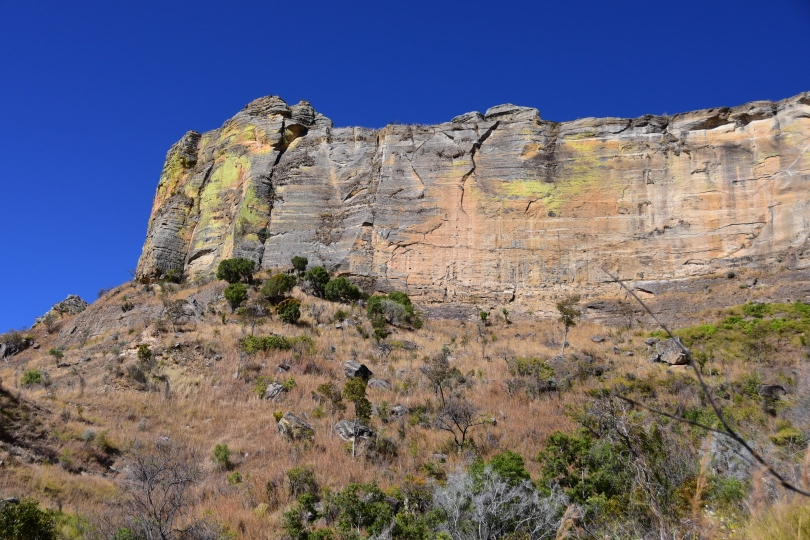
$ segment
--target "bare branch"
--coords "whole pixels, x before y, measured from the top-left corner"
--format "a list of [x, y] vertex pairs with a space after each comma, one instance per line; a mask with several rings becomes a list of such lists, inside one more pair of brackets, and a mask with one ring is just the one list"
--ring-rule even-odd
[[[739, 444], [786, 489], [810, 498], [810, 492], [793, 485], [789, 482], [760, 456], [737, 432], [732, 429], [726, 421], [720, 409], [714, 400], [709, 389], [702, 376], [698, 367], [693, 360], [691, 353], [673, 334], [656, 316], [652, 311], [624, 282], [603, 267], [601, 268], [613, 281], [617, 283], [636, 300], [653, 319], [682, 350], [686, 356], [688, 365], [693, 369], [702, 391], [724, 429], [718, 430], [701, 425], [699, 427], [727, 436]], [[667, 417], [687, 423], [694, 423], [685, 419], [663, 414]], [[621, 398], [627, 402], [635, 403], [627, 398]], [[656, 411], [659, 415], [663, 413]]]

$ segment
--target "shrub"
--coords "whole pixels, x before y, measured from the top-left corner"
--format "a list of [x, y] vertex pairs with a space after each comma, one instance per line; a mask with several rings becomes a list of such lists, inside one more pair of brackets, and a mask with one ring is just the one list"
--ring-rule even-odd
[[381, 307], [383, 317], [390, 323], [396, 325], [401, 325], [406, 323], [410, 320], [410, 316], [405, 306], [389, 299], [383, 299], [380, 303], [380, 309]]
[[755, 318], [760, 319], [771, 312], [768, 304], [762, 303], [748, 303], [742, 306], [742, 310], [745, 315]]
[[288, 298], [279, 304], [276, 309], [279, 318], [284, 322], [291, 324], [296, 324], [300, 318], [300, 302], [293, 298]]
[[44, 385], [45, 380], [42, 373], [38, 370], [26, 370], [21, 379], [21, 383], [24, 387], [28, 387], [37, 384]]
[[247, 298], [247, 290], [246, 286], [240, 283], [232, 283], [224, 290], [224, 296], [230, 305], [233, 313]]
[[311, 337], [304, 335], [298, 337], [290, 338], [275, 335], [267, 336], [258, 336], [248, 335], [241, 343], [242, 350], [250, 354], [260, 351], [277, 350], [291, 350], [295, 345], [304, 346], [308, 351], [313, 348], [314, 343]]
[[137, 350], [137, 357], [139, 361], [143, 363], [147, 363], [151, 360], [152, 356], [152, 352], [148, 344], [140, 344]]
[[289, 482], [289, 493], [291, 497], [298, 498], [302, 495], [307, 494], [317, 498], [320, 488], [315, 478], [314, 468], [308, 465], [291, 468], [286, 472]]
[[357, 286], [344, 277], [340, 277], [331, 280], [325, 285], [324, 292], [325, 298], [330, 301], [348, 303], [356, 301], [361, 297], [361, 293]]
[[248, 283], [252, 283], [253, 273], [255, 270], [255, 263], [251, 260], [242, 258], [222, 260], [219, 264], [216, 275], [217, 279], [224, 280], [231, 284], [237, 283], [243, 281]]
[[0, 538], [11, 540], [56, 540], [56, 535], [54, 519], [50, 512], [39, 508], [39, 502], [33, 499], [24, 499], [17, 503], [6, 503], [0, 512]]
[[213, 451], [213, 461], [220, 467], [224, 469], [230, 468], [231, 464], [230, 460], [231, 452], [227, 444], [222, 443], [216, 445]]
[[276, 302], [280, 301], [287, 296], [296, 284], [296, 277], [286, 274], [277, 274], [270, 277], [265, 283], [261, 291], [261, 293], [271, 301]]
[[300, 275], [304, 273], [308, 264], [308, 260], [306, 257], [298, 256], [294, 256], [291, 260], [291, 264], [296, 271]]
[[321, 266], [316, 266], [306, 272], [305, 279], [310, 283], [314, 295], [318, 297], [324, 297], [324, 289], [329, 280], [329, 275], [325, 268]]
[[62, 359], [64, 357], [64, 353], [62, 348], [51, 348], [48, 352], [48, 354], [54, 357], [57, 361]]
[[234, 471], [234, 472], [226, 476], [227, 480], [227, 481], [230, 485], [234, 485], [242, 483], [242, 476], [238, 471]]
[[407, 294], [403, 292], [398, 291], [394, 291], [387, 295], [388, 299], [400, 304], [404, 306], [412, 306], [411, 300]]
[[552, 367], [545, 362], [535, 357], [518, 357], [507, 361], [508, 371], [512, 376], [535, 376], [543, 380], [548, 380], [554, 377], [555, 373]]
[[176, 269], [170, 269], [162, 275], [161, 279], [165, 282], [178, 284], [182, 282], [183, 276], [182, 270]]

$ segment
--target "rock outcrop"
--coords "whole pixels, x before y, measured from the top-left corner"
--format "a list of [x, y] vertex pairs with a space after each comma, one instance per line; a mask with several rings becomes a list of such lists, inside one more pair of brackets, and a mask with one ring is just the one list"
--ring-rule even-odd
[[670, 116], [588, 119], [559, 123], [541, 120], [537, 109], [508, 105], [465, 114], [439, 126], [390, 125], [378, 130], [354, 127], [336, 128], [305, 101], [291, 106], [274, 96], [254, 100], [219, 129], [202, 134], [189, 132], [169, 150], [157, 190], [137, 274], [142, 277], [158, 276], [172, 269], [182, 270], [190, 277], [211, 275], [222, 258], [248, 257], [265, 269], [288, 268], [293, 255], [302, 255], [336, 273], [350, 277], [368, 291], [404, 290], [420, 303], [455, 302], [549, 306], [566, 289], [587, 295], [604, 290], [605, 268], [630, 281], [664, 281], [712, 273], [727, 266], [764, 265], [777, 261], [796, 268], [808, 266], [810, 150], [810, 92], [778, 102], [755, 102], [732, 108], [715, 108]]

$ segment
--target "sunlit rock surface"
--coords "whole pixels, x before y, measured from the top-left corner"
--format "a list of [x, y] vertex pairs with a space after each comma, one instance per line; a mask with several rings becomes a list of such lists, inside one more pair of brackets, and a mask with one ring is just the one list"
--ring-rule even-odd
[[799, 269], [808, 266], [810, 158], [810, 92], [778, 102], [755, 102], [732, 108], [717, 108], [669, 116], [646, 116], [634, 119], [590, 118], [562, 123], [542, 121], [536, 109], [505, 105], [460, 116], [435, 126], [390, 125], [380, 129], [336, 128], [305, 101], [291, 106], [275, 96], [256, 99], [217, 130], [201, 134], [189, 132], [169, 150], [157, 190], [137, 275], [157, 276], [171, 269], [183, 269], [189, 277], [211, 275], [222, 258], [249, 257], [266, 269], [289, 267], [291, 256], [302, 255], [336, 273], [349, 276], [369, 291], [405, 290], [424, 305], [447, 301], [546, 308], [565, 293], [597, 294], [607, 288], [604, 268], [628, 280], [659, 281], [708, 274], [730, 266], [765, 266], [778, 263]]

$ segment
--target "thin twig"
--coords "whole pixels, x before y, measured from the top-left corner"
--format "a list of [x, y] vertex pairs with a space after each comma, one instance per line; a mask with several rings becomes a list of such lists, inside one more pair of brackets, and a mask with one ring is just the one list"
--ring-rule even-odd
[[[690, 351], [673, 334], [656, 316], [648, 306], [620, 279], [603, 267], [601, 268], [613, 281], [617, 283], [635, 299], [653, 319], [680, 348], [686, 356], [688, 365], [692, 367], [703, 392], [724, 430], [712, 430], [731, 438], [748, 451], [751, 456], [775, 478], [784, 488], [810, 498], [810, 493], [790, 483], [761, 457], [746, 441], [729, 426], [711, 395], [710, 391], [701, 374], [700, 370], [694, 362]], [[693, 422], [669, 415], [665, 416], [688, 423]]]

